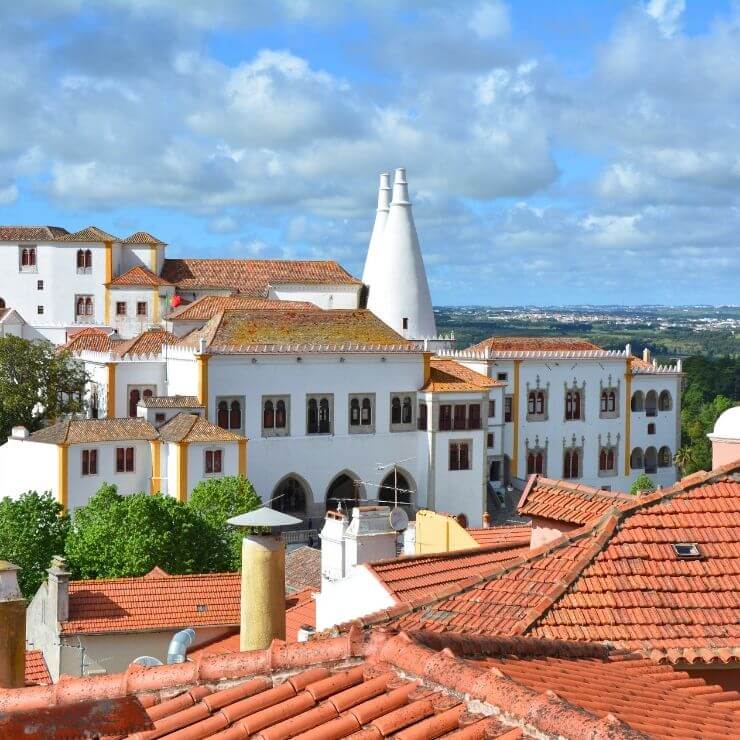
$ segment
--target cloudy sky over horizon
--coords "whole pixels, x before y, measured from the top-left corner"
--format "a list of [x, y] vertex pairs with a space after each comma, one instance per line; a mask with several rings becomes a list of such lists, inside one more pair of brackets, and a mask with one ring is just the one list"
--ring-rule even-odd
[[378, 172], [407, 166], [418, 229], [435, 304], [740, 303], [740, 3], [711, 0], [564, 0], [560, 2], [349, 0], [28, 0], [1, 5], [0, 19], [0, 223], [50, 223], [76, 230], [92, 223], [121, 236], [142, 228], [169, 242], [169, 256], [335, 258], [359, 276], [374, 214]]

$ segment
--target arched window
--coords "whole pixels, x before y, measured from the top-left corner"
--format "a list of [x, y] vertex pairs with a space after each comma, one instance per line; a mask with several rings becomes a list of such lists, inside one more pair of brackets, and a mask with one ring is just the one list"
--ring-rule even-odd
[[230, 405], [229, 420], [229, 429], [240, 429], [242, 424], [242, 416], [241, 403], [237, 400], [233, 400]]
[[150, 389], [145, 389], [143, 392], [143, 398], [149, 398], [153, 397], [153, 391]]
[[351, 508], [359, 503], [359, 497], [357, 481], [348, 475], [343, 473], [336, 477], [327, 490], [326, 497], [326, 510], [336, 510], [340, 501], [343, 508], [346, 510]]
[[610, 390], [608, 396], [608, 412], [612, 412], [616, 411], [616, 393], [614, 390]]
[[85, 269], [90, 270], [92, 267], [92, 253], [90, 249], [86, 249], [84, 255], [84, 265]]
[[368, 426], [372, 425], [372, 404], [370, 398], [365, 397], [362, 401], [361, 416], [361, 424], [364, 426]]
[[307, 495], [304, 487], [299, 480], [294, 477], [289, 476], [279, 483], [274, 492], [270, 504], [272, 508], [283, 513], [296, 514], [304, 514], [306, 510], [306, 505]]
[[350, 425], [360, 426], [360, 403], [359, 399], [353, 398], [350, 403]]
[[133, 418], [137, 416], [137, 406], [141, 398], [141, 393], [138, 388], [134, 388], [130, 390], [129, 397], [129, 417]]
[[544, 470], [544, 456], [542, 452], [537, 451], [533, 452], [530, 452], [527, 458], [527, 471], [528, 475], [535, 474], [542, 475]]
[[535, 391], [530, 391], [528, 395], [528, 405], [527, 410], [530, 415], [535, 414]]
[[21, 266], [26, 267], [30, 266], [29, 257], [29, 250], [26, 248], [24, 248], [21, 253]]
[[581, 419], [581, 392], [577, 390], [566, 391], [565, 410], [565, 416], [566, 420], [577, 420]]
[[393, 397], [391, 404], [391, 424], [401, 424], [402, 422], [401, 399], [397, 397]]
[[544, 414], [545, 395], [543, 391], [538, 391], [536, 395], [536, 408], [535, 413], [539, 415]]
[[607, 452], [607, 467], [606, 469], [611, 471], [615, 469], [615, 452], [614, 448], [610, 448]]
[[331, 428], [330, 406], [328, 398], [321, 398], [319, 405], [319, 433], [331, 433]]
[[600, 412], [604, 413], [608, 412], [608, 403], [609, 395], [606, 390], [602, 390], [600, 396]]
[[412, 402], [410, 397], [406, 396], [403, 400], [402, 417], [402, 424], [411, 424], [413, 419], [413, 413]]
[[266, 429], [273, 429], [275, 425], [275, 418], [274, 405], [272, 401], [268, 399], [264, 402], [263, 411], [263, 427]]
[[658, 409], [661, 411], [671, 411], [671, 394], [666, 390], [662, 390], [659, 396], [658, 403]]
[[666, 446], [660, 448], [658, 455], [658, 467], [670, 467], [672, 464], [672, 457], [670, 448]]
[[93, 390], [90, 396], [90, 414], [92, 419], [96, 419], [99, 418], [99, 395], [97, 390]]
[[531, 475], [535, 473], [535, 457], [534, 453], [529, 453], [527, 457], [527, 475]]
[[222, 400], [218, 403], [217, 410], [217, 425], [224, 429], [229, 429], [229, 422], [228, 403]]
[[275, 415], [275, 427], [279, 429], [285, 429], [287, 422], [287, 415], [286, 404], [284, 400], [281, 399], [277, 401]]
[[644, 465], [643, 454], [642, 448], [637, 447], [632, 450], [630, 457], [630, 467], [634, 470], [638, 470], [643, 469]]
[[85, 259], [84, 250], [78, 249], [76, 255], [76, 265], [78, 271], [83, 270], [85, 266]]
[[602, 448], [599, 455], [599, 471], [607, 471], [607, 454], [606, 450]]
[[564, 455], [564, 464], [563, 477], [566, 479], [579, 478], [579, 451], [575, 449], [571, 449], [569, 450], [565, 450]]
[[647, 416], [652, 417], [657, 415], [657, 393], [653, 390], [649, 390], [645, 397], [645, 412]]
[[602, 447], [599, 454], [599, 472], [615, 472], [615, 451], [613, 447]]
[[85, 315], [88, 316], [92, 316], [93, 314], [93, 301], [91, 297], [87, 297], [85, 300]]
[[657, 473], [657, 452], [656, 448], [651, 446], [645, 450], [644, 463], [646, 473]]
[[75, 312], [76, 316], [85, 316], [85, 299], [82, 297], [78, 297], [76, 301], [76, 305]]
[[[411, 509], [412, 495], [412, 488], [406, 475], [399, 471], [391, 471], [382, 481], [378, 494], [378, 503], [385, 505], [394, 506], [397, 500], [398, 505], [408, 510]], [[393, 487], [397, 485], [397, 497]]]
[[634, 412], [640, 412], [644, 411], [644, 396], [642, 391], [637, 390], [633, 395], [631, 401], [631, 410]]
[[318, 401], [312, 397], [308, 402], [307, 407], [307, 434], [314, 434], [318, 433]]

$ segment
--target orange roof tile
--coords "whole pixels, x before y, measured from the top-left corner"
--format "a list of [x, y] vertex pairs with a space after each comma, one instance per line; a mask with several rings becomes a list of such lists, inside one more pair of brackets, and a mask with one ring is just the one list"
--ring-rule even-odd
[[203, 405], [196, 396], [173, 395], [175, 396], [151, 396], [142, 398], [138, 403], [142, 407], [155, 409], [160, 408], [165, 409], [184, 408], [188, 409], [193, 408], [203, 408]]
[[90, 226], [73, 233], [66, 233], [56, 237], [56, 241], [81, 242], [97, 242], [118, 241], [118, 237], [110, 234], [95, 226]]
[[87, 327], [78, 331], [71, 335], [66, 343], [61, 346], [62, 349], [76, 353], [84, 351], [101, 352], [108, 352], [112, 351], [116, 344], [117, 340], [111, 337], [110, 332], [97, 327]]
[[598, 346], [586, 340], [564, 337], [513, 336], [492, 336], [470, 347], [469, 350], [479, 350], [490, 349], [494, 351], [514, 352], [525, 351], [552, 351], [557, 352], [602, 350]]
[[183, 338], [179, 344], [198, 348], [201, 338], [206, 339], [206, 346], [209, 352], [215, 354], [269, 351], [340, 351], [421, 352], [420, 346], [404, 339], [369, 311], [364, 309], [350, 310], [344, 309], [326, 310], [318, 309], [286, 311], [262, 310], [225, 310], [213, 317], [206, 325]]
[[25, 686], [44, 685], [48, 685], [52, 683], [51, 677], [42, 652], [41, 650], [26, 650], [25, 657]]
[[520, 515], [554, 520], [575, 525], [583, 525], [601, 516], [613, 507], [625, 508], [633, 504], [636, 500], [634, 496], [616, 493], [611, 493], [589, 486], [568, 481], [550, 479], [539, 475], [535, 475], [530, 477], [518, 505], [518, 511]]
[[[529, 552], [523, 559], [463, 582], [454, 582], [439, 589], [437, 594], [415, 603], [412, 609], [377, 614], [358, 620], [366, 626], [390, 621], [402, 628], [498, 635], [531, 634], [548, 638], [604, 641], [648, 654], [653, 658], [675, 663], [740, 661], [740, 531], [740, 461], [714, 471], [690, 476], [672, 488], [642, 497], [623, 510], [615, 507], [594, 522]], [[675, 555], [673, 543], [698, 542], [703, 557], [684, 561]]]
[[492, 546], [424, 555], [405, 556], [394, 559], [365, 564], [364, 567], [370, 570], [396, 600], [400, 602], [410, 602], [421, 597], [435, 595], [441, 586], [447, 586], [452, 583], [465, 581], [469, 578], [491, 570], [498, 570], [502, 565], [511, 561], [528, 551], [529, 539], [526, 545], [518, 548], [498, 543]]
[[276, 260], [214, 259], [168, 259], [164, 262], [162, 277], [181, 288], [187, 290], [199, 290], [221, 288], [251, 295], [255, 297], [266, 297], [269, 285], [292, 284], [358, 285], [362, 283], [352, 276], [334, 261]]
[[241, 295], [222, 296], [206, 295], [189, 304], [180, 306], [167, 316], [168, 320], [196, 321], [207, 320], [224, 310], [230, 309], [243, 310], [264, 310], [268, 309], [281, 310], [316, 309], [316, 305], [309, 302], [295, 301], [286, 301], [248, 297]]
[[158, 354], [161, 352], [164, 345], [172, 345], [179, 342], [179, 338], [171, 333], [159, 328], [152, 328], [141, 333], [137, 336], [129, 340], [119, 340], [113, 346], [113, 351], [121, 356], [130, 355], [145, 355]]
[[78, 419], [65, 421], [46, 427], [34, 432], [30, 436], [30, 440], [38, 443], [59, 444], [77, 444], [97, 442], [122, 441], [131, 441], [135, 440], [150, 441], [158, 438], [157, 430], [150, 424], [142, 418], [107, 418], [105, 419]]
[[480, 392], [485, 391], [493, 387], [505, 384], [470, 369], [453, 360], [433, 357], [430, 361], [430, 378], [419, 390], [429, 392]]
[[528, 547], [531, 539], [531, 525], [527, 523], [522, 524], [508, 525], [498, 525], [485, 528], [468, 528], [467, 531], [481, 547], [489, 547], [493, 546], [502, 548], [521, 547]]
[[171, 419], [158, 428], [160, 437], [164, 442], [171, 442], [175, 443], [186, 442], [196, 443], [201, 442], [237, 442], [246, 438], [243, 436], [210, 423], [201, 416], [187, 413], [178, 413]]
[[[63, 687], [34, 687], [0, 692], [0, 711], [7, 714], [64, 706], [74, 709], [81, 701], [102, 700], [137, 695], [156, 729], [130, 738], [257, 738], [261, 740], [296, 737], [306, 740], [349, 737], [357, 739], [390, 737], [404, 740], [437, 738], [599, 737], [614, 740], [634, 740], [638, 727], [648, 738], [731, 737], [737, 724], [736, 694], [723, 692], [672, 670], [622, 654], [611, 655], [603, 646], [528, 639], [519, 640], [460, 638], [451, 635], [375, 633], [364, 639], [356, 630], [348, 635], [290, 645], [276, 643], [264, 651], [210, 655], [194, 662], [149, 668], [133, 667], [125, 674], [66, 680]], [[573, 677], [582, 677], [582, 695], [573, 686]]]
[[141, 266], [136, 266], [115, 278], [107, 285], [113, 287], [133, 286], [136, 287], [152, 287], [167, 286], [172, 284], [158, 276], [150, 270]]
[[0, 226], [0, 241], [27, 242], [42, 242], [53, 241], [69, 233], [65, 228], [56, 226]]
[[164, 242], [145, 231], [138, 231], [120, 241], [123, 244], [139, 244], [143, 245], [145, 244], [162, 245], [166, 244]]

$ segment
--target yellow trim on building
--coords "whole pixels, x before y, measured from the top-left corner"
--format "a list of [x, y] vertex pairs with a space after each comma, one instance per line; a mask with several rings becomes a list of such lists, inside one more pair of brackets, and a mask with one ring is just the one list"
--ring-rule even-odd
[[247, 439], [238, 440], [238, 473], [242, 476], [247, 477]]
[[188, 473], [187, 469], [188, 461], [188, 454], [187, 456], [188, 444], [186, 441], [175, 444], [177, 471], [176, 492], [177, 500], [182, 503], [186, 503], [188, 496]]
[[208, 419], [208, 384], [209, 380], [208, 375], [208, 361], [210, 356], [206, 354], [197, 355], [198, 365], [198, 391], [197, 395], [199, 401], [205, 408], [204, 418]]
[[156, 276], [158, 273], [157, 262], [158, 253], [156, 244], [152, 244], [150, 252], [150, 264], [149, 268]]
[[625, 420], [625, 442], [624, 465], [624, 475], [629, 477], [630, 473], [631, 443], [631, 408], [632, 386], [632, 368], [629, 356], [626, 361], [624, 410]]
[[428, 353], [426, 351], [423, 355], [423, 385], [426, 385], [430, 381], [431, 377], [431, 358], [433, 353]]
[[419, 510], [416, 515], [415, 554], [423, 554], [449, 552], [480, 547], [474, 538], [454, 518], [428, 510]]
[[66, 444], [61, 444], [57, 446], [58, 450], [58, 480], [57, 501], [62, 507], [64, 511], [68, 511], [69, 478], [68, 471], [69, 473], [68, 457], [69, 449]]
[[106, 414], [107, 418], [115, 418], [116, 414], [116, 363], [110, 362], [106, 364], [107, 372], [107, 395]]
[[104, 242], [105, 248], [105, 270], [104, 293], [104, 325], [110, 325], [110, 298], [108, 284], [113, 280], [113, 266], [112, 243], [111, 241]]
[[159, 288], [155, 288], [153, 291], [152, 308], [152, 323], [158, 323], [160, 318], [160, 301]]
[[514, 381], [512, 405], [513, 434], [512, 449], [512, 469], [509, 473], [515, 477], [519, 477], [518, 468], [519, 432], [519, 409], [520, 379], [520, 370], [521, 360], [514, 360]]
[[150, 440], [152, 470], [150, 490], [151, 494], [156, 494], [161, 493], [161, 440]]

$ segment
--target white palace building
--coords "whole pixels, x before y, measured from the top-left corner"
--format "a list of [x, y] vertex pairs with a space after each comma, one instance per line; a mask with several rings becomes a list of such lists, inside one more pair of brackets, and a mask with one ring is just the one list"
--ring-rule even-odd
[[17, 496], [28, 489], [50, 490], [71, 510], [83, 505], [103, 482], [115, 483], [123, 494], [147, 489], [186, 499], [195, 484], [209, 476], [246, 473], [266, 503], [314, 522], [338, 502], [398, 502], [412, 511], [424, 508], [464, 515], [472, 527], [516, 495], [528, 474], [535, 472], [622, 491], [643, 471], [662, 487], [676, 481], [673, 455], [679, 443], [681, 369], [624, 351], [608, 351], [581, 340], [495, 336], [465, 350], [453, 350], [451, 339], [438, 336], [404, 170], [397, 169], [392, 189], [387, 175], [381, 175], [378, 209], [361, 282], [333, 261], [166, 259], [166, 244], [144, 231], [121, 239], [92, 226], [75, 233], [49, 226], [0, 227], [0, 333], [47, 339], [67, 347], [85, 366], [90, 376], [87, 419], [65, 420], [32, 434], [19, 426], [0, 451], [4, 495]]

